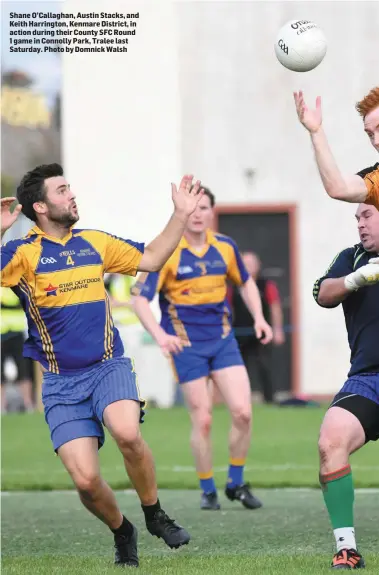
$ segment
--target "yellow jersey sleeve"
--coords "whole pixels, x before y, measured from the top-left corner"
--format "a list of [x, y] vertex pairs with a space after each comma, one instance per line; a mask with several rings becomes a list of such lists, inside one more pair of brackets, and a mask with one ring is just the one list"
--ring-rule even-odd
[[4, 287], [12, 287], [17, 285], [23, 275], [25, 275], [28, 269], [28, 262], [23, 251], [23, 247], [28, 240], [20, 239], [18, 240], [12, 240], [1, 246], [1, 285]]
[[135, 242], [131, 240], [120, 238], [102, 231], [90, 230], [84, 230], [78, 234], [88, 241], [99, 253], [102, 259], [105, 273], [118, 273], [132, 276], [136, 275], [141, 260], [144, 252], [144, 244]]

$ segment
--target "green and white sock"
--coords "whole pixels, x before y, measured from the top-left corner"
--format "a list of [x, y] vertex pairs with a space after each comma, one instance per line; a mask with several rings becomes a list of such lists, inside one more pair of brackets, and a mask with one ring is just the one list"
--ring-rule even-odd
[[328, 512], [336, 541], [337, 551], [350, 548], [357, 549], [356, 545], [353, 514], [354, 498], [354, 491], [352, 474], [350, 464], [341, 469], [320, 476], [320, 481], [323, 492], [324, 499]]

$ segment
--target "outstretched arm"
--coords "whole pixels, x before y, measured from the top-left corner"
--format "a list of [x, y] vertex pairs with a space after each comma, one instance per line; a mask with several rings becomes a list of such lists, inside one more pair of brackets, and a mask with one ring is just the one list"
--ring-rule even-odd
[[198, 202], [203, 194], [203, 192], [200, 188], [200, 180], [192, 187], [193, 176], [188, 175], [183, 177], [178, 191], [174, 183], [172, 186], [172, 197], [175, 208], [173, 213], [169, 221], [164, 229], [145, 249], [144, 253], [138, 266], [138, 271], [159, 271], [176, 249], [184, 232], [185, 227], [189, 217], [196, 208]]
[[321, 97], [316, 98], [316, 107], [312, 110], [307, 107], [304, 100], [303, 92], [294, 93], [295, 104], [299, 120], [310, 134], [312, 144], [319, 173], [326, 191], [330, 197], [347, 202], [357, 203], [366, 201], [368, 193], [365, 183], [361, 177], [357, 175], [353, 175], [346, 177], [342, 175], [337, 165], [331, 150], [325, 133], [322, 126]]

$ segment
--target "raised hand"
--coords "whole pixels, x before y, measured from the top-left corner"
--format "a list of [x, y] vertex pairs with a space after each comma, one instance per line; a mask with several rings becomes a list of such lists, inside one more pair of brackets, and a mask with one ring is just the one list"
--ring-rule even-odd
[[297, 113], [299, 120], [307, 130], [311, 133], [317, 132], [321, 126], [322, 122], [321, 99], [320, 95], [316, 99], [316, 105], [315, 109], [309, 109], [306, 105], [304, 100], [303, 91], [294, 92], [294, 97], [296, 108]]
[[5, 233], [13, 224], [16, 220], [21, 212], [22, 207], [19, 203], [11, 213], [10, 208], [13, 203], [16, 199], [15, 197], [10, 197], [6, 198], [1, 198], [1, 234]]
[[203, 194], [203, 190], [200, 187], [201, 183], [198, 179], [193, 186], [193, 175], [186, 175], [182, 178], [178, 191], [175, 184], [172, 184], [172, 197], [175, 207], [175, 211], [181, 213], [187, 217], [194, 212], [199, 201]]

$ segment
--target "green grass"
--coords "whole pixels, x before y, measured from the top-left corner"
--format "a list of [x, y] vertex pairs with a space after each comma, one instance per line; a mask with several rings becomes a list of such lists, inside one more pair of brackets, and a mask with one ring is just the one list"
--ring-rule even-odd
[[[246, 467], [246, 477], [256, 487], [318, 487], [318, 465], [317, 442], [319, 427], [326, 408], [284, 408], [257, 406], [254, 410], [253, 441]], [[58, 458], [53, 453], [48, 429], [42, 414], [8, 415], [2, 417], [2, 490], [31, 490], [72, 489], [71, 481]], [[145, 437], [152, 449], [156, 462], [159, 487], [197, 489], [198, 483], [189, 446], [189, 419], [184, 407], [166, 410], [150, 409], [141, 428]], [[215, 409], [213, 431], [215, 476], [218, 484], [223, 484], [228, 463], [227, 438], [229, 426], [229, 415], [222, 406]], [[370, 444], [352, 457], [355, 486], [360, 487], [379, 487], [379, 467], [375, 444]], [[113, 441], [108, 436], [105, 445], [101, 450], [100, 455], [103, 475], [113, 488], [123, 489], [129, 486], [124, 470], [121, 457]]]
[[[229, 416], [223, 407], [216, 408], [213, 427], [215, 476], [220, 490], [222, 509], [218, 512], [200, 512], [197, 480], [189, 447], [189, 419], [184, 409], [150, 410], [142, 427], [143, 433], [155, 456], [162, 506], [190, 531], [192, 538], [189, 546], [175, 552], [147, 533], [138, 499], [133, 491], [116, 492], [121, 508], [139, 529], [140, 573], [144, 575], [211, 575], [215, 574], [314, 575], [330, 573], [330, 563], [334, 550], [334, 541], [320, 490], [300, 489], [318, 484], [317, 436], [325, 409], [285, 409], [257, 406], [254, 411], [253, 444], [246, 467], [246, 479], [251, 481], [257, 494], [265, 504], [262, 509], [250, 512], [242, 508], [240, 504], [226, 501], [221, 492], [225, 479], [228, 460], [227, 445]], [[121, 573], [113, 565], [112, 537], [106, 527], [88, 513], [81, 505], [75, 491], [56, 491], [73, 487], [58, 457], [53, 454], [47, 426], [41, 414], [28, 415], [7, 415], [2, 417], [2, 489], [9, 492], [2, 494], [2, 573], [7, 574], [38, 575], [103, 575]], [[365, 574], [379, 574], [379, 557], [377, 550], [379, 515], [379, 496], [377, 492], [364, 490], [356, 494], [356, 530], [360, 547], [368, 567]], [[370, 444], [352, 457], [355, 484], [362, 487], [379, 486], [379, 469], [375, 444]], [[128, 485], [120, 454], [112, 440], [108, 437], [100, 455], [103, 475], [113, 487], [125, 489]], [[284, 486], [298, 488], [287, 490], [270, 488]]]
[[[147, 534], [138, 500], [133, 492], [118, 492], [117, 497], [122, 509], [139, 528], [140, 575], [148, 575], [236, 574], [291, 575], [313, 575], [330, 573], [329, 565], [334, 551], [333, 538], [319, 490], [258, 490], [257, 494], [264, 503], [264, 507], [256, 511], [246, 511], [238, 504], [228, 502], [221, 496], [222, 508], [220, 512], [201, 512], [198, 507], [199, 495], [196, 491], [161, 491], [161, 503], [191, 532], [192, 540], [188, 546], [177, 551], [171, 551], [163, 543]], [[82, 508], [76, 494], [72, 492], [27, 492], [2, 495], [2, 573], [7, 574], [40, 575], [103, 575], [121, 573], [112, 565], [113, 559], [112, 538], [107, 528]], [[379, 556], [377, 552], [377, 540], [379, 520], [379, 498], [377, 493], [358, 492], [356, 496], [356, 528], [361, 550], [365, 557], [367, 566], [365, 573], [372, 575], [379, 573]]]

